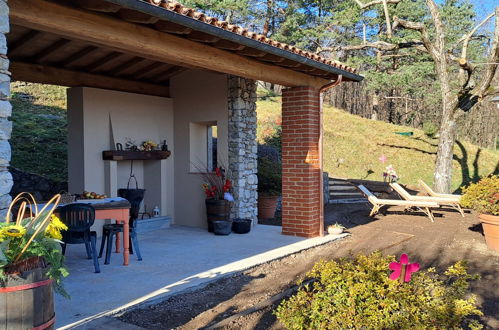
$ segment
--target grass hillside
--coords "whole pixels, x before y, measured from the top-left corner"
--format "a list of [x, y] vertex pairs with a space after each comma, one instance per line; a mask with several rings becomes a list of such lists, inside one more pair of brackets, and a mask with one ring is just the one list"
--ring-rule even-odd
[[27, 172], [37, 174], [59, 182], [67, 182], [67, 131], [66, 100], [66, 88], [58, 86], [36, 84], [21, 82], [12, 82], [11, 87], [11, 101], [13, 108], [11, 120], [13, 121], [13, 130], [11, 139], [12, 153], [11, 166]]
[[[428, 138], [419, 130], [361, 118], [331, 107], [326, 106], [324, 110], [324, 162], [325, 170], [335, 177], [352, 178], [363, 178], [373, 180], [382, 180], [382, 174], [385, 166], [392, 164], [401, 178], [402, 183], [416, 184], [419, 177], [430, 183], [434, 167], [437, 140]], [[59, 181], [67, 181], [67, 133], [66, 96], [64, 87], [15, 82], [11, 85], [13, 110], [12, 118], [14, 127], [11, 141], [13, 148], [11, 165], [20, 169]], [[455, 149], [453, 188], [497, 170], [499, 159], [499, 152], [480, 148], [465, 142], [458, 142]], [[257, 104], [258, 118], [258, 138], [261, 143], [264, 138], [272, 135], [281, 123], [281, 107], [280, 98], [275, 97], [259, 100]], [[414, 137], [405, 137], [393, 133], [403, 131], [414, 131]], [[384, 166], [378, 159], [383, 154], [388, 158]]]
[[[350, 178], [374, 180], [382, 180], [383, 169], [391, 163], [400, 177], [400, 182], [408, 184], [416, 184], [419, 178], [431, 184], [433, 174], [438, 140], [426, 137], [423, 131], [407, 127], [362, 118], [329, 106], [324, 106], [324, 168], [332, 177]], [[499, 169], [499, 152], [481, 148], [466, 142], [457, 141], [454, 153], [453, 172], [453, 189]], [[257, 102], [258, 120], [258, 138], [260, 142], [273, 133], [276, 127], [281, 121], [281, 104], [279, 98], [268, 98]], [[412, 137], [401, 136], [394, 132], [415, 132]], [[379, 159], [381, 155], [385, 155], [388, 161], [383, 165]]]

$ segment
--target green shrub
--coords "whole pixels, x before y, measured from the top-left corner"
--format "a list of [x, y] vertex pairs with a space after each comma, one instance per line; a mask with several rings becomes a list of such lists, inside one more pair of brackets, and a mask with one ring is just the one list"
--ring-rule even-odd
[[483, 315], [476, 305], [476, 300], [474, 296], [467, 297], [470, 280], [477, 277], [468, 274], [465, 263], [460, 261], [447, 269], [443, 276], [436, 274], [432, 268], [414, 273], [409, 283], [402, 283], [389, 279], [389, 263], [394, 261], [394, 257], [383, 257], [378, 251], [368, 255], [359, 255], [352, 260], [344, 258], [337, 261], [319, 261], [307, 275], [310, 283], [301, 286], [297, 294], [282, 302], [275, 313], [280, 321], [289, 329], [405, 329], [409, 328], [418, 329], [428, 328], [455, 329], [465, 325], [477, 330], [482, 326], [475, 320], [469, 320], [470, 315]]
[[423, 130], [425, 135], [431, 138], [434, 138], [438, 132], [438, 128], [437, 125], [432, 122], [428, 121], [425, 121], [423, 124]]
[[281, 194], [282, 186], [282, 173], [281, 164], [273, 160], [268, 157], [258, 157], [258, 186], [257, 188], [259, 195], [272, 196], [277, 196]]
[[499, 215], [499, 178], [497, 175], [493, 175], [482, 179], [477, 183], [473, 183], [469, 186], [463, 189], [463, 195], [459, 203], [464, 207], [473, 209], [480, 213], [495, 215]]

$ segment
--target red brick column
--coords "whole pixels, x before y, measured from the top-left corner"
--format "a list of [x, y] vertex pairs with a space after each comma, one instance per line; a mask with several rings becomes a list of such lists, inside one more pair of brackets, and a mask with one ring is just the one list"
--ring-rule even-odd
[[282, 101], [282, 169], [283, 175], [282, 208], [282, 234], [297, 236], [312, 237], [323, 235], [323, 228], [322, 224], [323, 218], [322, 197], [322, 184], [321, 109], [320, 94], [318, 90], [310, 87], [296, 87], [283, 90]]

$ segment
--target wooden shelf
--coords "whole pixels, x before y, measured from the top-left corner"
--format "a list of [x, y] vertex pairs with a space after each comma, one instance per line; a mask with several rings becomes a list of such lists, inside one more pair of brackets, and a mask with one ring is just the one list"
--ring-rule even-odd
[[111, 150], [102, 152], [103, 160], [125, 161], [126, 160], [158, 160], [167, 159], [171, 155], [171, 151], [162, 151], [158, 150], [150, 151], [142, 151], [120, 150]]

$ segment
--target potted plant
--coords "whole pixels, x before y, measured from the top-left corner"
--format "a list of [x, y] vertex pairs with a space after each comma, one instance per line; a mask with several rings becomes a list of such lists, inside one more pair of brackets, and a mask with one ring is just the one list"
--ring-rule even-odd
[[212, 172], [203, 171], [202, 175], [205, 182], [202, 186], [206, 196], [206, 202], [205, 200], [207, 214], [208, 230], [209, 232], [213, 232], [217, 235], [229, 235], [232, 229], [232, 222], [230, 218], [230, 203], [234, 200], [230, 192], [232, 187], [232, 183], [226, 170], [221, 165]]
[[[55, 318], [53, 295], [53, 289], [64, 296], [68, 297], [62, 286], [62, 278], [69, 274], [64, 266], [60, 243], [62, 236], [61, 231], [68, 228], [53, 213], [59, 202], [60, 195], [54, 196], [43, 208], [39, 209], [32, 195], [23, 192], [13, 200], [8, 210], [6, 218], [0, 224], [0, 306], [18, 306], [6, 310], [8, 323], [7, 328], [36, 328], [44, 329], [53, 326]], [[19, 207], [15, 217], [11, 216], [14, 206]]]
[[263, 219], [269, 219], [274, 217], [277, 205], [277, 202], [282, 190], [282, 171], [280, 163], [274, 161], [268, 157], [259, 157], [258, 162], [258, 218]]
[[477, 183], [472, 184], [468, 187], [463, 189], [463, 195], [460, 202], [463, 207], [472, 209], [479, 213], [479, 218], [482, 224], [483, 229], [487, 245], [490, 250], [499, 251], [499, 178], [496, 174], [482, 179]]
[[328, 234], [334, 235], [338, 235], [342, 233], [344, 233], [343, 232], [345, 228], [344, 226], [336, 222], [335, 224], [331, 225], [328, 226], [327, 229]]

